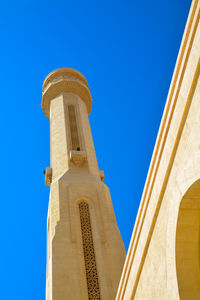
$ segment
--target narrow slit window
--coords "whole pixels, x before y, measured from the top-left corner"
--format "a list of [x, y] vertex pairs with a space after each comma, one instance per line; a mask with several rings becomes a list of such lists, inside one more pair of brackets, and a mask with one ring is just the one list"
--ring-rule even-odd
[[90, 219], [89, 205], [85, 202], [83, 201], [79, 203], [79, 208], [81, 227], [82, 239], [84, 256], [86, 275], [87, 283], [88, 295], [88, 299], [91, 300], [100, 300], [100, 293], [98, 277], [95, 255], [91, 224]]
[[78, 133], [77, 123], [76, 118], [76, 114], [74, 105], [68, 105], [68, 110], [69, 120], [70, 130], [71, 136], [72, 150], [80, 151], [80, 145]]

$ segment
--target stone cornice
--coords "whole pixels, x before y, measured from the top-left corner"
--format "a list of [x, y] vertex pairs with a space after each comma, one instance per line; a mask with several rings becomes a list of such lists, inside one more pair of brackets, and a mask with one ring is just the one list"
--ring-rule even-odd
[[83, 75], [79, 72], [73, 69], [67, 68], [63, 68], [52, 71], [46, 78], [43, 85], [42, 102], [42, 109], [49, 120], [50, 104], [51, 100], [53, 99], [60, 94], [65, 92], [77, 94], [84, 102], [86, 105], [86, 109], [87, 107], [88, 115], [91, 111], [92, 103], [92, 97], [90, 93], [87, 81]]

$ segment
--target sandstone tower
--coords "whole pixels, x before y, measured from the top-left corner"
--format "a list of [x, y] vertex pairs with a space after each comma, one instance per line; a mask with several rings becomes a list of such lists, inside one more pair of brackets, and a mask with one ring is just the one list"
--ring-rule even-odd
[[43, 88], [42, 108], [46, 116], [50, 121], [50, 128], [51, 166], [46, 169], [45, 183], [50, 186], [50, 195], [47, 225], [47, 265], [46, 300], [67, 300], [106, 299], [111, 300], [115, 298], [116, 293], [125, 257], [125, 249], [116, 222], [108, 187], [104, 183], [104, 174], [98, 168], [88, 117], [92, 104], [92, 99], [86, 79], [82, 74], [75, 70], [67, 68], [62, 68], [51, 72], [44, 81]]

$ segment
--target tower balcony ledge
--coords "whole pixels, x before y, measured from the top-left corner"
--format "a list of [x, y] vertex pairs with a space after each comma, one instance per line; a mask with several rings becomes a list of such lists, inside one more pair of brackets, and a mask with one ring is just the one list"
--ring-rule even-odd
[[79, 72], [73, 69], [67, 68], [62, 68], [56, 70], [49, 74], [45, 80], [43, 85], [42, 100], [42, 108], [48, 120], [50, 116], [50, 104], [51, 100], [58, 96], [59, 94], [67, 92], [68, 93], [73, 93], [78, 95], [83, 101], [86, 105], [88, 115], [91, 111], [92, 103], [92, 97], [90, 93], [87, 81], [83, 75]]

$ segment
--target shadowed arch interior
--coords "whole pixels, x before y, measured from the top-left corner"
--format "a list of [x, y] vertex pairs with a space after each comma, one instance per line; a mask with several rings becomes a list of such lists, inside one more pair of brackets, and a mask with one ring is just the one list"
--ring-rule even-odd
[[180, 205], [177, 225], [176, 238], [176, 261], [177, 275], [179, 294], [181, 300], [195, 300], [200, 299], [200, 180], [197, 180], [187, 191], [181, 201]]

